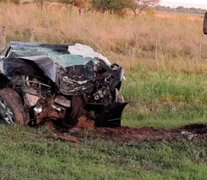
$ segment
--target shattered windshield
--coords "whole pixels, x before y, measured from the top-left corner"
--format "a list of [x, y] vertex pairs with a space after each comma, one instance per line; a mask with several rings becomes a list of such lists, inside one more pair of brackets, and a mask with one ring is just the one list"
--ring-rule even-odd
[[97, 61], [97, 59], [95, 58], [85, 57], [78, 55], [73, 55], [69, 53], [68, 49], [68, 45], [52, 45], [36, 43], [27, 43], [15, 42], [11, 42], [10, 44], [11, 48], [9, 53], [11, 53], [9, 55], [13, 57], [29, 57], [34, 56], [32, 57], [39, 56], [46, 56], [50, 58], [53, 62], [57, 63], [62, 66], [65, 67], [77, 65], [86, 65], [89, 61], [94, 60], [92, 61]]

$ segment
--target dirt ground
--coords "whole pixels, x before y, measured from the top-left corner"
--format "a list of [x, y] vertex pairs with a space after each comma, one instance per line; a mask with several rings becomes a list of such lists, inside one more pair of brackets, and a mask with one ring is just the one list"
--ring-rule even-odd
[[87, 138], [93, 139], [98, 137], [102, 139], [110, 140], [123, 143], [132, 142], [155, 141], [174, 141], [183, 139], [192, 140], [196, 139], [199, 140], [207, 140], [207, 125], [203, 124], [194, 124], [188, 125], [175, 129], [155, 129], [150, 127], [136, 128], [129, 127], [107, 128], [98, 128], [94, 126], [94, 123], [87, 120], [82, 119], [77, 126], [69, 130], [63, 129], [65, 130], [61, 130], [53, 129], [53, 132], [49, 137], [60, 140], [67, 141], [71, 141], [75, 143], [79, 144], [83, 138], [87, 136]]
[[107, 137], [116, 141], [127, 142], [131, 142], [152, 141], [164, 141], [162, 140], [171, 141], [181, 139], [183, 138], [188, 140], [199, 139], [207, 140], [207, 125], [201, 124], [192, 124], [180, 128], [168, 130], [164, 129], [156, 129], [148, 127], [140, 128], [121, 127], [119, 128], [102, 128], [96, 129], [96, 133], [102, 136], [103, 137]]

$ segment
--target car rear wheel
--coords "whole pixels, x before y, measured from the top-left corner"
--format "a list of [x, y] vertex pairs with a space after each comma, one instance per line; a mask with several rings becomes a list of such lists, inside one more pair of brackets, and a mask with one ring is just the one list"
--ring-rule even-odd
[[0, 120], [5, 123], [11, 125], [13, 124], [24, 125], [28, 122], [29, 118], [28, 112], [25, 111], [22, 100], [18, 94], [17, 92], [10, 88], [5, 88], [0, 90]]

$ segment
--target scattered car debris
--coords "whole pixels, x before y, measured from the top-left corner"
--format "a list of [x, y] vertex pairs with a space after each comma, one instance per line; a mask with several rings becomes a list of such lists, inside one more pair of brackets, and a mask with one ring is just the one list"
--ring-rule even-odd
[[37, 127], [51, 121], [56, 125], [71, 128], [77, 125], [80, 128], [84, 126], [95, 127], [120, 127], [122, 112], [127, 104], [120, 92], [122, 81], [124, 77], [124, 69], [117, 64], [112, 64], [107, 58], [96, 52], [88, 46], [79, 44], [75, 44], [74, 46], [33, 43], [11, 42], [4, 52], [0, 56], [0, 119], [7, 124], [12, 124], [16, 123], [20, 125], [25, 125]]

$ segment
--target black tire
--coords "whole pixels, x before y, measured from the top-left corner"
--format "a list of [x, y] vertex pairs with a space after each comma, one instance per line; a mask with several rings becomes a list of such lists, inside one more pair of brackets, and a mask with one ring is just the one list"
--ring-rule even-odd
[[10, 88], [5, 88], [0, 90], [0, 120], [7, 124], [17, 124], [22, 126], [27, 124], [29, 120], [29, 116], [28, 112], [25, 111], [22, 100], [18, 94], [17, 92]]

